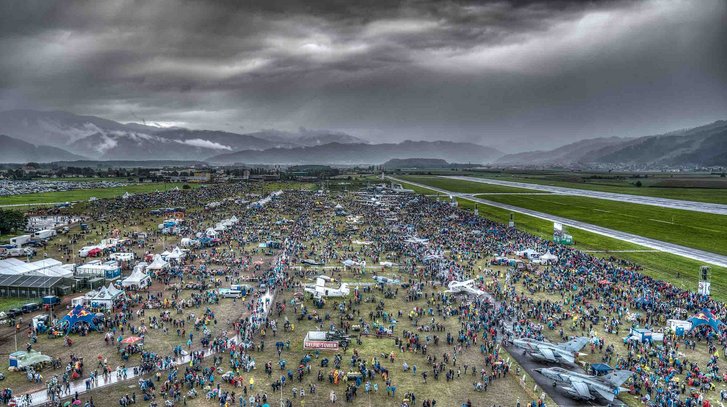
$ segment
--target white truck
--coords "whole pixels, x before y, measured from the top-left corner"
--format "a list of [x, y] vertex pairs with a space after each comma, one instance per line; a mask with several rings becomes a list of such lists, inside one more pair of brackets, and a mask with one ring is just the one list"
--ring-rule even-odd
[[21, 236], [17, 236], [10, 239], [10, 244], [12, 244], [16, 246], [16, 247], [20, 247], [28, 242], [32, 239], [32, 235], [19, 235]]
[[33, 237], [37, 239], [41, 239], [45, 240], [50, 238], [56, 236], [57, 232], [53, 229], [44, 229], [46, 230], [41, 230], [34, 233]]

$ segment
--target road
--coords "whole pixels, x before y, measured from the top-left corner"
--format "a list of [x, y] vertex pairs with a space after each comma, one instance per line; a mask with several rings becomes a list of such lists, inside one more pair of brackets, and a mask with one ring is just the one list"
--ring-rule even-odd
[[727, 267], [727, 256], [721, 255], [666, 242], [648, 238], [583, 222], [569, 219], [533, 210], [522, 208], [507, 204], [500, 203], [476, 197], [472, 194], [460, 193], [387, 176], [390, 180], [432, 190], [444, 194], [482, 204], [508, 210], [515, 213], [520, 213], [552, 222], [557, 222], [575, 228], [646, 247], [664, 252], [678, 255], [683, 257], [718, 266]]
[[564, 195], [571, 195], [638, 204], [656, 206], [668, 208], [723, 215], [727, 215], [727, 204], [709, 203], [663, 198], [589, 190], [554, 186], [520, 182], [507, 181], [484, 178], [465, 176], [444, 176], [441, 178], [446, 178], [502, 186], [531, 189], [537, 191], [554, 193]]

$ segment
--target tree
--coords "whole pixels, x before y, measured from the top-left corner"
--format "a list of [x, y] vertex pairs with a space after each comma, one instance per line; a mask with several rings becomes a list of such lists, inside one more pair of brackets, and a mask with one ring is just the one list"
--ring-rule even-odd
[[15, 231], [22, 230], [26, 226], [27, 222], [27, 218], [25, 214], [21, 212], [12, 210], [4, 210], [0, 209], [0, 233], [5, 234]]
[[637, 187], [642, 187], [642, 183], [639, 179], [634, 185]]

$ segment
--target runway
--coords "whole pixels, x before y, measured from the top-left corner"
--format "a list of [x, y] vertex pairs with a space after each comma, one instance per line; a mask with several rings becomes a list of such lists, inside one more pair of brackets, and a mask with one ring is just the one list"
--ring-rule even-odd
[[[560, 217], [541, 212], [487, 200], [473, 196], [473, 194], [460, 193], [388, 176], [386, 177], [397, 182], [409, 184], [428, 189], [444, 194], [482, 204], [508, 210], [512, 212], [524, 214], [552, 222], [558, 222], [564, 225], [624, 241], [664, 252], [678, 255], [683, 257], [718, 266], [727, 267], [727, 256], [717, 254], [644, 237], [583, 222]], [[456, 178], [468, 178], [466, 177], [452, 177]]]
[[536, 191], [547, 192], [564, 195], [580, 196], [622, 202], [663, 207], [668, 208], [723, 215], [727, 215], [727, 205], [722, 204], [691, 201], [635, 195], [580, 189], [537, 184], [531, 183], [506, 181], [475, 177], [465, 176], [442, 176], [442, 178], [447, 178], [465, 181], [510, 187], [524, 188]]

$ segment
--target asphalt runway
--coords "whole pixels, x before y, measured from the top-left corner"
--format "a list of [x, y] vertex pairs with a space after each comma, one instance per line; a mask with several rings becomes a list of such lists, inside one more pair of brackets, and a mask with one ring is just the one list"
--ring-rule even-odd
[[699, 212], [723, 215], [727, 215], [727, 205], [723, 204], [700, 202], [634, 195], [614, 193], [599, 191], [544, 185], [530, 183], [506, 181], [475, 177], [465, 176], [442, 176], [442, 178], [447, 178], [509, 187], [524, 188], [536, 191], [555, 193], [557, 194], [587, 197], [622, 202], [655, 206]]
[[[721, 255], [640, 236], [607, 228], [544, 213], [507, 204], [500, 203], [476, 197], [471, 194], [459, 193], [414, 182], [403, 180], [393, 177], [386, 177], [397, 182], [406, 183], [438, 192], [444, 194], [482, 204], [508, 210], [512, 212], [524, 214], [549, 221], [561, 223], [568, 226], [635, 244], [660, 251], [677, 255], [717, 266], [727, 267], [727, 256]], [[452, 177], [456, 178], [467, 178], [465, 177]]]

